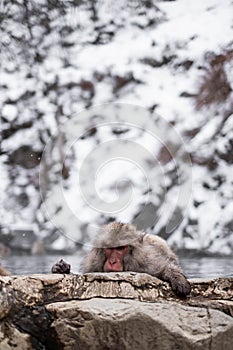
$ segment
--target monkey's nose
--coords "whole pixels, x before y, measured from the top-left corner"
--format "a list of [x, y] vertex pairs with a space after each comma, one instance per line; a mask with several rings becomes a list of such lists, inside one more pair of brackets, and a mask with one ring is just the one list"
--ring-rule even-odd
[[110, 259], [110, 261], [109, 261], [111, 265], [112, 265], [116, 264], [116, 260], [114, 259]]

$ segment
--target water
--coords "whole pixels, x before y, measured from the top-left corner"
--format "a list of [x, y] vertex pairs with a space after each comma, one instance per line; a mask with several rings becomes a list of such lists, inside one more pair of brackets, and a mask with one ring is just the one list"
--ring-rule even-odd
[[[66, 261], [71, 264], [72, 268], [72, 272], [76, 273], [80, 273], [80, 263], [82, 258], [82, 254], [77, 252], [73, 255], [59, 256], [61, 255], [44, 255], [40, 256], [18, 255], [14, 255], [6, 256], [2, 262], [2, 266], [4, 267], [16, 275], [23, 275], [39, 273], [51, 273], [51, 268], [54, 263], [62, 258]], [[233, 277], [233, 257], [222, 258], [210, 257], [196, 257], [188, 258], [182, 257], [180, 260], [181, 265], [185, 273], [188, 278], [206, 278], [229, 277]]]
[[42, 255], [11, 255], [4, 257], [4, 260], [2, 260], [1, 265], [11, 272], [15, 275], [23, 275], [43, 273], [51, 273], [51, 266], [62, 258], [72, 266], [72, 272], [76, 273], [80, 273], [80, 265], [82, 256], [81, 253], [77, 253], [74, 255], [67, 255], [63, 256], [59, 255], [53, 255], [55, 254], [50, 255], [46, 254]]
[[182, 267], [185, 273], [188, 278], [206, 278], [229, 277], [233, 277], [233, 257], [194, 257], [190, 258], [181, 258], [180, 261]]

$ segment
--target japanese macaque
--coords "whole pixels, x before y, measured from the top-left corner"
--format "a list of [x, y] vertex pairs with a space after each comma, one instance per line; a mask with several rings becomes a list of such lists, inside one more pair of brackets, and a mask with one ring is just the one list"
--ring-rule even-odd
[[[190, 284], [183, 273], [176, 256], [162, 238], [136, 230], [135, 225], [113, 222], [101, 228], [94, 242], [92, 250], [86, 255], [83, 261], [83, 273], [96, 272], [110, 272], [131, 271], [145, 273], [152, 275], [170, 283], [172, 290], [179, 296], [183, 297], [189, 294], [191, 290]], [[70, 273], [70, 265], [61, 260], [52, 267], [52, 273]]]
[[3, 267], [1, 265], [1, 261], [2, 257], [6, 256], [6, 255], [10, 254], [10, 248], [4, 244], [2, 243], [0, 243], [0, 276], [7, 276], [11, 275], [11, 273]]
[[0, 267], [0, 276], [7, 276], [11, 275], [11, 273], [1, 266]]

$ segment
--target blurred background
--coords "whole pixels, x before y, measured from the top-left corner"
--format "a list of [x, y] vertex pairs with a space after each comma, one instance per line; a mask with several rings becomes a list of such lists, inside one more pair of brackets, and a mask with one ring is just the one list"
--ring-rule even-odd
[[[102, 224], [115, 220], [134, 223], [140, 228], [163, 237], [178, 254], [183, 268], [189, 277], [233, 276], [233, 24], [233, 0], [168, 0], [164, 1], [148, 0], [117, 1], [109, 0], [19, 0], [5, 1], [0, 2], [0, 55], [1, 177], [0, 264], [15, 274], [49, 272], [52, 264], [62, 257], [73, 265], [73, 272], [79, 272], [79, 263], [95, 230]], [[134, 200], [115, 212], [100, 206], [98, 198], [110, 204], [126, 194]], [[117, 105], [112, 114], [108, 106], [120, 103], [121, 113]], [[145, 153], [137, 150], [132, 144], [143, 147]], [[122, 158], [127, 149], [128, 160]], [[156, 132], [150, 134], [156, 124]], [[58, 195], [62, 189], [63, 198]], [[176, 195], [181, 192], [181, 200]]]

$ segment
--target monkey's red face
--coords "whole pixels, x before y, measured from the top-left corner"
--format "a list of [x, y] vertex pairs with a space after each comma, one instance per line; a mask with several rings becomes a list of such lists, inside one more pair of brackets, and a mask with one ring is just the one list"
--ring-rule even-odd
[[104, 271], [107, 272], [119, 272], [124, 270], [123, 259], [126, 254], [127, 254], [128, 250], [128, 246], [118, 246], [120, 247], [110, 248], [105, 248], [104, 251], [106, 256], [106, 260], [104, 266]]

